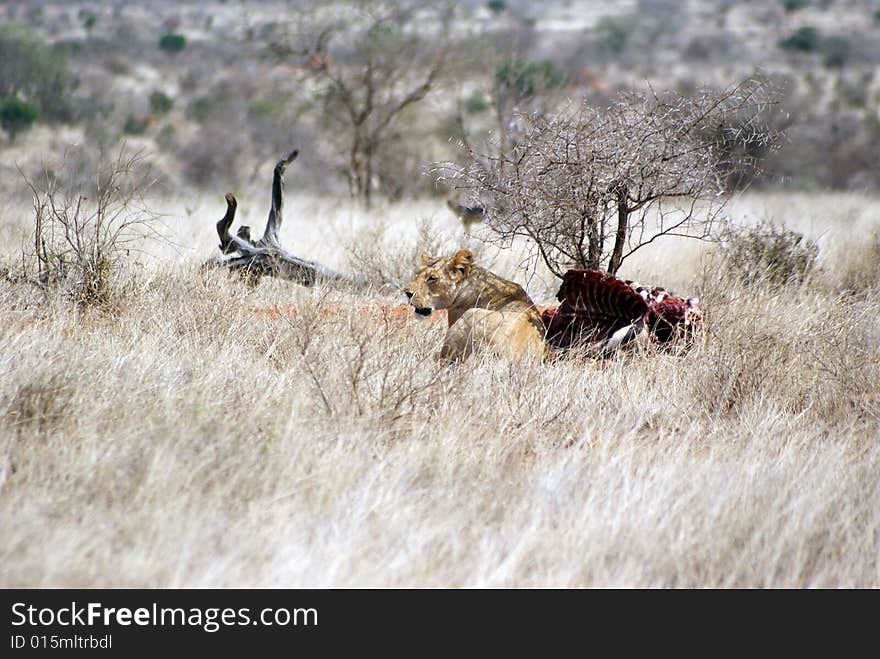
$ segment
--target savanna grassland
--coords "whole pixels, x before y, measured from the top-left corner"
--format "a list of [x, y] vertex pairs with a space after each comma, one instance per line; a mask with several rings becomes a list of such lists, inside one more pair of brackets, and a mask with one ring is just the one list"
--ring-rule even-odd
[[[408, 0], [121, 2], [22, 0], [0, 4], [0, 587], [880, 587], [880, 13], [874, 0], [662, 0], [430, 1]], [[713, 225], [705, 240], [649, 237], [650, 216], [627, 230], [645, 247], [625, 258], [619, 276], [701, 299], [707, 315], [689, 351], [630, 350], [605, 360], [569, 358], [536, 364], [479, 355], [451, 366], [436, 360], [445, 325], [415, 320], [401, 292], [421, 256], [472, 249], [478, 265], [522, 284], [537, 304], [552, 304], [560, 282], [522, 239], [517, 218], [574, 221], [605, 255], [617, 241], [603, 214], [601, 235], [584, 230], [586, 220], [626, 204], [652, 173], [666, 185], [650, 199], [691, 202], [692, 220]], [[237, 224], [264, 230], [273, 164], [296, 148], [302, 155], [288, 170], [281, 244], [296, 256], [368, 278], [374, 285], [356, 290], [324, 283], [312, 289], [270, 277], [255, 283], [205, 264], [219, 255], [217, 231], [227, 190], [238, 196]], [[656, 99], [664, 121], [586, 125], [577, 164], [561, 132], [567, 180], [533, 164], [530, 189], [545, 206], [509, 205], [522, 185], [468, 190], [451, 172], [485, 156], [483, 165], [514, 153], [513, 172], [540, 131], [527, 133], [528, 119], [631, 109], [632, 91]], [[753, 77], [766, 93], [715, 120], [682, 127], [681, 111]], [[503, 202], [467, 235], [446, 202], [487, 203], [500, 189]], [[703, 156], [667, 176], [670, 148], [690, 133]], [[650, 157], [613, 168], [660, 136], [669, 137]], [[733, 198], [708, 221], [700, 212], [729, 193]], [[497, 218], [515, 218], [500, 234]]]
[[[741, 196], [730, 207], [731, 218], [745, 226], [766, 217], [801, 230], [819, 246], [817, 263], [804, 280], [780, 283], [754, 259], [759, 276], [748, 278], [715, 245], [664, 243], [621, 273], [702, 298], [708, 311], [705, 332], [687, 354], [635, 353], [603, 361], [566, 360], [541, 365], [505, 362], [486, 355], [451, 367], [435, 360], [444, 325], [363, 309], [402, 301], [392, 288], [350, 292], [327, 287], [309, 289], [267, 278], [255, 288], [220, 271], [199, 268], [216, 249], [212, 223], [223, 207], [206, 198], [199, 222], [187, 222], [173, 199], [154, 203], [167, 214], [164, 240], [128, 258], [115, 274], [108, 298], [100, 305], [75, 304], [63, 290], [14, 278], [18, 241], [6, 249], [7, 276], [0, 280], [0, 583], [6, 586], [420, 586], [877, 587], [880, 583], [880, 308], [874, 288], [880, 269], [880, 201], [870, 196], [781, 194]], [[469, 244], [487, 267], [524, 283], [537, 302], [553, 302], [553, 278], [522, 271], [518, 250], [496, 250], [466, 237], [448, 211], [436, 202], [400, 204], [366, 213], [351, 205], [290, 194], [283, 242], [343, 270], [383, 267], [392, 278], [410, 273], [422, 250], [444, 252]], [[25, 237], [31, 219], [26, 204], [3, 215]], [[264, 208], [256, 195], [249, 207]]]

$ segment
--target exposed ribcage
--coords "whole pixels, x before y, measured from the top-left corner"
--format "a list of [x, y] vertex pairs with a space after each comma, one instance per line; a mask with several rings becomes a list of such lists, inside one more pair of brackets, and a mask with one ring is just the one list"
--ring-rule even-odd
[[555, 347], [566, 348], [578, 340], [604, 340], [620, 329], [642, 318], [648, 310], [647, 302], [632, 288], [620, 279], [598, 271], [582, 270], [571, 270], [566, 273], [557, 296], [562, 304], [552, 313], [545, 312], [545, 322], [548, 326], [548, 339]]
[[581, 341], [608, 341], [614, 333], [628, 326], [640, 329], [644, 325], [652, 337], [661, 343], [669, 342], [677, 337], [691, 335], [692, 323], [701, 318], [701, 308], [697, 299], [686, 300], [671, 295], [663, 289], [647, 289], [634, 282], [625, 282], [609, 274], [591, 270], [570, 270], [565, 275], [556, 298], [561, 302], [558, 307], [545, 310], [542, 316], [547, 327], [547, 339], [555, 348], [568, 348]]

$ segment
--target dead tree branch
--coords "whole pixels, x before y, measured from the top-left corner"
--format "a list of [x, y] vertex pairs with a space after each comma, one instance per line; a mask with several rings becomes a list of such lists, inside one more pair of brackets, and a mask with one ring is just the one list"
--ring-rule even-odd
[[358, 285], [366, 284], [366, 278], [362, 276], [337, 272], [320, 264], [297, 257], [283, 248], [279, 238], [283, 217], [283, 179], [286, 168], [298, 155], [297, 149], [276, 164], [273, 176], [271, 205], [263, 237], [255, 242], [251, 238], [250, 226], [240, 226], [235, 236], [230, 233], [237, 208], [237, 200], [231, 192], [226, 194], [227, 209], [225, 215], [216, 225], [222, 255], [214, 258], [211, 264], [246, 274], [251, 278], [258, 279], [263, 276], [272, 276], [310, 286], [319, 281], [337, 282]]

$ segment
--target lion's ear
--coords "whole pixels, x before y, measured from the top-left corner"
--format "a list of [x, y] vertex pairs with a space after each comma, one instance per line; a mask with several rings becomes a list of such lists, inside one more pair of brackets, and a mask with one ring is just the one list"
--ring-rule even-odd
[[431, 262], [436, 260], [429, 257], [425, 254], [423, 253], [420, 258], [423, 266], [427, 266], [431, 264]]
[[471, 251], [464, 249], [455, 253], [451, 260], [452, 266], [464, 276], [468, 275], [474, 262], [474, 257]]

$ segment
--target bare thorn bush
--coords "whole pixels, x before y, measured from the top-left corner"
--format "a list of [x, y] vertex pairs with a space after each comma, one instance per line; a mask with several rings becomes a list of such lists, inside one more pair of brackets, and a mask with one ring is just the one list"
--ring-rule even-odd
[[486, 223], [494, 239], [505, 244], [520, 236], [530, 241], [548, 268], [560, 278], [569, 267], [603, 269], [615, 274], [628, 257], [665, 235], [709, 240], [727, 197], [729, 173], [757, 167], [757, 147], [772, 149], [778, 135], [762, 121], [774, 101], [771, 86], [761, 79], [749, 79], [720, 92], [707, 90], [687, 97], [674, 92], [624, 93], [609, 107], [597, 107], [584, 100], [553, 114], [518, 115], [518, 135], [513, 147], [503, 151], [494, 146], [482, 151], [467, 146], [469, 162], [464, 168], [447, 167], [454, 185], [490, 207]]
[[[430, 328], [422, 333], [423, 339], [415, 350], [408, 340], [412, 333], [393, 306], [365, 305], [357, 300], [329, 300], [323, 295], [298, 302], [295, 312], [282, 314], [284, 321], [278, 343], [286, 347], [285, 369], [301, 374], [315, 406], [315, 413], [329, 417], [353, 417], [365, 424], [378, 423], [390, 437], [410, 433], [418, 410], [446, 392], [449, 386], [449, 372], [439, 363], [430, 358], [437, 336]], [[403, 369], [388, 369], [388, 360], [407, 364]], [[333, 326], [332, 337], [327, 334], [328, 326]]]
[[37, 281], [49, 287], [60, 286], [76, 304], [88, 307], [109, 305], [114, 293], [114, 281], [124, 261], [139, 250], [139, 244], [146, 238], [158, 238], [157, 225], [159, 215], [149, 208], [145, 196], [153, 184], [141, 153], [128, 154], [123, 147], [114, 158], [102, 161], [94, 171], [84, 172], [76, 170], [68, 152], [61, 163], [52, 167], [46, 166], [40, 179], [24, 176], [33, 198], [34, 226], [32, 243], [23, 256], [22, 267], [25, 271], [35, 263]]

